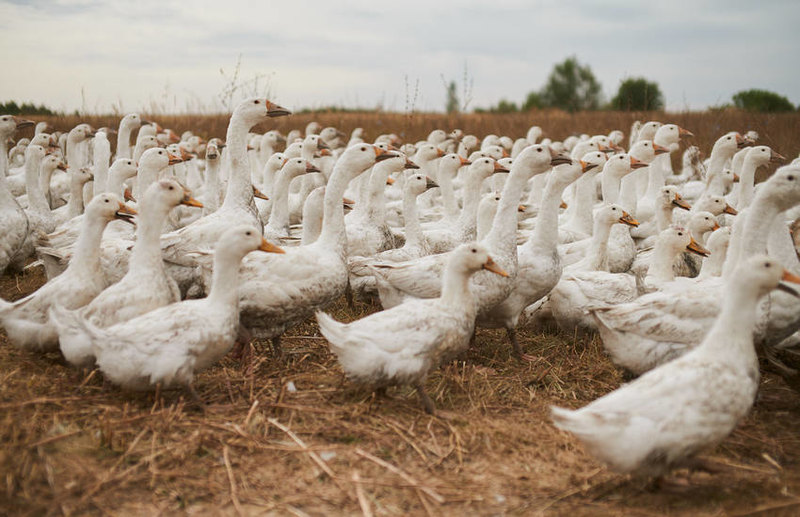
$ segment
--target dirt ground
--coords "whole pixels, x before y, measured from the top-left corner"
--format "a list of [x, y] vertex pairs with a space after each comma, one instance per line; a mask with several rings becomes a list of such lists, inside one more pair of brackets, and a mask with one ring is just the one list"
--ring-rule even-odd
[[[576, 440], [549, 424], [548, 409], [552, 403], [576, 408], [620, 386], [622, 376], [607, 359], [597, 338], [522, 330], [521, 343], [537, 360], [525, 364], [514, 359], [501, 332], [479, 330], [475, 347], [460, 361], [444, 366], [430, 377], [426, 386], [440, 413], [434, 417], [424, 414], [412, 389], [394, 389], [383, 399], [348, 383], [313, 323], [291, 330], [284, 341], [285, 363], [273, 359], [267, 346], [255, 343], [251, 368], [229, 358], [197, 377], [196, 387], [208, 406], [204, 412], [185, 406], [183, 392], [131, 394], [104, 384], [99, 372], [82, 372], [66, 367], [57, 354], [37, 355], [14, 349], [0, 333], [0, 513], [15, 515], [187, 514], [204, 515], [565, 515], [797, 515], [800, 511], [800, 396], [773, 375], [765, 374], [755, 409], [726, 441], [704, 456], [720, 467], [719, 473], [691, 473], [689, 487], [680, 492], [658, 490], [610, 472], [583, 452]], [[6, 299], [20, 298], [43, 283], [40, 272], [0, 278], [0, 295]], [[330, 310], [338, 319], [352, 319], [377, 309], [360, 303], [353, 312], [342, 302]]]

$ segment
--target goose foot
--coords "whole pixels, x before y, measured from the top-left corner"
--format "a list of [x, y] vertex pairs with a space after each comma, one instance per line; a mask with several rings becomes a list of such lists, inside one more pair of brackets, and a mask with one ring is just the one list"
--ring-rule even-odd
[[538, 356], [534, 356], [524, 353], [518, 341], [516, 332], [516, 328], [506, 328], [507, 336], [509, 340], [512, 347], [514, 356], [519, 360], [531, 362], [537, 360]]
[[186, 390], [188, 394], [191, 401], [190, 408], [202, 411], [204, 412], [206, 408], [206, 404], [201, 398], [191, 383], [186, 384]]
[[425, 391], [423, 385], [420, 383], [415, 386], [418, 395], [425, 411], [427, 413], [432, 415], [435, 414], [435, 406], [433, 402]]
[[691, 489], [691, 485], [688, 479], [683, 477], [672, 477], [662, 476], [654, 480], [650, 488], [655, 491], [662, 491], [667, 493], [680, 494], [685, 493]]

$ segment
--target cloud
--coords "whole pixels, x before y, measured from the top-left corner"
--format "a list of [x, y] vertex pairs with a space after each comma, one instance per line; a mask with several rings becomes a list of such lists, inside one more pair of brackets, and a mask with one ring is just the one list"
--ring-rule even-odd
[[0, 1], [0, 64], [13, 77], [2, 90], [9, 99], [31, 101], [69, 110], [84, 108], [103, 111], [121, 100], [126, 109], [139, 109], [171, 97], [170, 109], [212, 105], [226, 83], [237, 61], [241, 54], [240, 79], [249, 80], [258, 76], [261, 89], [269, 87], [279, 101], [296, 107], [335, 104], [373, 106], [382, 101], [388, 108], [403, 109], [408, 92], [419, 81], [418, 109], [442, 109], [444, 102], [443, 78], [461, 80], [465, 65], [474, 83], [473, 106], [492, 104], [502, 97], [520, 102], [529, 91], [542, 87], [553, 64], [572, 54], [591, 66], [609, 97], [624, 77], [642, 75], [660, 83], [670, 109], [699, 108], [727, 101], [736, 90], [752, 87], [773, 89], [800, 103], [800, 74], [793, 65], [800, 38], [793, 25], [800, 16], [800, 4], [791, 1], [771, 2], [767, 5], [743, 1], [673, 2], [668, 3], [519, 1], [407, 2], [393, 4], [355, 1], [318, 3], [302, 1], [258, 4], [237, 0], [191, 2], [140, 0], [134, 3], [112, 3], [87, 0]]

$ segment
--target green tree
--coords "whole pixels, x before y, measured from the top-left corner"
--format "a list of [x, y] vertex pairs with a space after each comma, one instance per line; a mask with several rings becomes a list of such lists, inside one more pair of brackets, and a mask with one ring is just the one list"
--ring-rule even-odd
[[769, 112], [779, 112], [792, 111], [796, 108], [792, 104], [786, 97], [770, 91], [759, 89], [742, 90], [734, 95], [732, 99], [734, 104], [738, 108], [752, 111]]
[[664, 98], [657, 83], [648, 81], [647, 79], [641, 77], [625, 79], [621, 82], [616, 96], [611, 100], [610, 105], [611, 109], [625, 110], [629, 111], [634, 110], [642, 111], [663, 109], [664, 105]]
[[521, 107], [521, 111], [528, 111], [532, 109], [540, 109], [544, 107], [544, 105], [540, 93], [532, 90], [527, 96], [524, 102]]
[[541, 93], [541, 99], [545, 106], [559, 108], [572, 112], [582, 110], [590, 110], [597, 109], [601, 102], [601, 86], [588, 65], [581, 65], [574, 56], [568, 58], [563, 62], [555, 65]]
[[446, 86], [446, 113], [454, 113], [459, 111], [459, 105], [460, 105], [457, 93], [457, 85], [455, 81], [450, 81]]
[[489, 110], [496, 113], [510, 113], [519, 111], [518, 106], [513, 102], [505, 99], [501, 99], [496, 106], [493, 107]]

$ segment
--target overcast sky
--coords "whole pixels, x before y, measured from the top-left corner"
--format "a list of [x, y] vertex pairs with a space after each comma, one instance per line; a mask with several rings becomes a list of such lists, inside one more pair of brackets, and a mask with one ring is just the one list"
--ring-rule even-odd
[[592, 67], [608, 99], [624, 77], [643, 76], [660, 84], [670, 110], [699, 109], [729, 101], [735, 91], [754, 87], [771, 89], [800, 104], [800, 71], [798, 67], [800, 4], [797, 0], [758, 2], [751, 0], [671, 0], [667, 2], [623, 1], [535, 1], [495, 0], [447, 2], [319, 1], [248, 2], [239, 0], [102, 2], [91, 0], [0, 0], [0, 100], [32, 101], [58, 109], [106, 112], [116, 106], [123, 111], [146, 110], [155, 104], [162, 110], [179, 111], [220, 108], [219, 100], [241, 54], [240, 92], [252, 93], [256, 86], [278, 103], [294, 108], [331, 105], [373, 107], [404, 111], [411, 103], [416, 110], [443, 110], [445, 93], [442, 78], [458, 81], [461, 92], [465, 67], [472, 90], [471, 107], [491, 105], [502, 97], [517, 102], [543, 85], [553, 65], [571, 54]]

